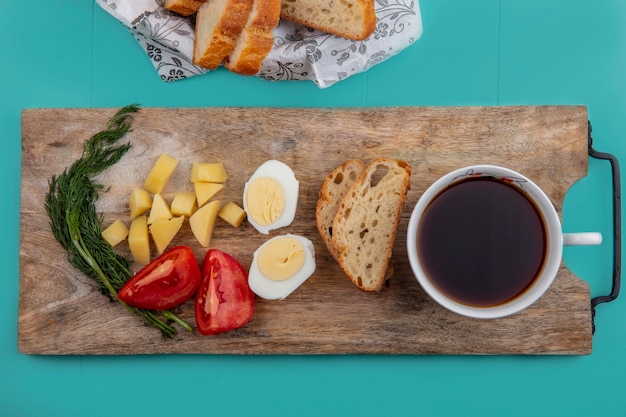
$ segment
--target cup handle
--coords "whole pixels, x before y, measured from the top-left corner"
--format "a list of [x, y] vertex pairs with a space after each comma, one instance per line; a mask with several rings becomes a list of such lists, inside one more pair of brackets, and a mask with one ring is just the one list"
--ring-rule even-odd
[[597, 245], [600, 245], [602, 242], [602, 234], [597, 232], [583, 232], [579, 233], [563, 233], [563, 245], [566, 246]]

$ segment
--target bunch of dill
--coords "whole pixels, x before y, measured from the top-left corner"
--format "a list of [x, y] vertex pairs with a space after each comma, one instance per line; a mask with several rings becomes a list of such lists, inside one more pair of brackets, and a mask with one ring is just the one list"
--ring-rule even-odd
[[45, 206], [54, 236], [67, 252], [69, 262], [76, 268], [97, 282], [102, 293], [113, 301], [117, 300], [130, 311], [141, 316], [146, 323], [159, 329], [164, 337], [169, 338], [176, 334], [176, 329], [167, 322], [175, 321], [190, 331], [190, 326], [168, 311], [154, 311], [136, 308], [125, 304], [117, 298], [117, 292], [131, 276], [130, 261], [115, 252], [111, 246], [101, 237], [102, 229], [102, 218], [96, 212], [95, 204], [104, 186], [93, 179], [99, 174], [116, 163], [130, 148], [130, 142], [117, 144], [131, 128], [132, 114], [139, 110], [139, 105], [133, 104], [121, 108], [109, 121], [105, 130], [97, 133], [85, 142], [81, 158], [77, 160], [61, 174], [53, 176], [49, 182], [49, 189], [45, 198]]

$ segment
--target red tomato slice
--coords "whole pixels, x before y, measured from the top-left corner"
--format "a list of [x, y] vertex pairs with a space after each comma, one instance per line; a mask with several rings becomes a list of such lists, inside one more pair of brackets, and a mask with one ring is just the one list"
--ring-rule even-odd
[[202, 266], [202, 282], [199, 290], [196, 295], [195, 304], [195, 316], [198, 331], [204, 335], [213, 335], [223, 333], [230, 330], [244, 326], [252, 317], [254, 310], [254, 294], [249, 287], [247, 274], [243, 267], [231, 256], [219, 250], [209, 249], [205, 257]]
[[118, 292], [118, 298], [129, 305], [139, 308], [154, 310], [164, 310], [172, 308], [190, 299], [196, 293], [201, 281], [201, 277], [199, 265], [191, 249], [186, 246], [176, 246], [165, 252], [135, 274]]

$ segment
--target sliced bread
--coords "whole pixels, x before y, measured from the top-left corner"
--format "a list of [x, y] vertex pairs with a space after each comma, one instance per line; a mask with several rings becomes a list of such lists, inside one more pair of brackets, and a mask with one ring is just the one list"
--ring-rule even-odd
[[315, 29], [353, 40], [362, 40], [370, 36], [376, 28], [376, 18], [374, 0], [282, 0], [281, 7], [281, 17]]
[[194, 14], [202, 4], [205, 0], [164, 0], [163, 6], [164, 8], [184, 16], [190, 16]]
[[332, 241], [339, 258], [339, 263], [346, 274], [356, 286], [365, 291], [380, 291], [387, 277], [394, 243], [403, 207], [410, 184], [411, 167], [406, 161], [382, 158], [373, 161], [366, 169], [361, 176], [350, 188], [342, 200], [333, 222], [332, 231]]
[[252, 7], [253, 0], [207, 0], [197, 9], [193, 59], [193, 64], [209, 69], [216, 69], [231, 51], [236, 40], [246, 23]]
[[347, 160], [332, 171], [325, 179], [320, 188], [318, 199], [316, 206], [316, 226], [321, 237], [328, 250], [335, 260], [339, 263], [339, 256], [332, 242], [333, 223], [341, 202], [348, 189], [352, 186], [361, 175], [367, 166], [360, 160]]
[[274, 43], [273, 29], [278, 25], [280, 18], [280, 14], [281, 0], [254, 0], [253, 5], [246, 24], [236, 40], [232, 52], [225, 58], [225, 67], [234, 72], [244, 75], [254, 75], [261, 69], [262, 63], [270, 51]]

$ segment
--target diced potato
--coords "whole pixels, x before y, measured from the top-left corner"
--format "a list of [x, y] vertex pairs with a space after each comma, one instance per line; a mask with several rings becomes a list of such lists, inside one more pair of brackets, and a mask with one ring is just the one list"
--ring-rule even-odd
[[191, 178], [191, 182], [194, 183], [198, 181], [218, 183], [223, 183], [226, 181], [227, 177], [225, 169], [223, 163], [201, 163], [197, 162], [192, 164]]
[[154, 221], [163, 219], [168, 220], [173, 217], [170, 207], [161, 194], [156, 194], [153, 198], [151, 210], [147, 222], [150, 226]]
[[180, 215], [171, 219], [162, 219], [156, 220], [151, 224], [149, 226], [149, 230], [155, 244], [158, 254], [162, 254], [178, 232], [183, 224], [184, 216]]
[[102, 238], [114, 247], [128, 237], [129, 231], [128, 227], [119, 218], [106, 228], [106, 229], [102, 231]]
[[129, 247], [133, 256], [135, 262], [146, 266], [150, 261], [150, 244], [148, 230], [147, 219], [145, 215], [140, 215], [131, 222], [128, 238]]
[[246, 214], [244, 210], [234, 202], [228, 202], [218, 211], [218, 216], [234, 227], [239, 227], [245, 218]]
[[152, 200], [147, 190], [141, 189], [136, 189], [132, 191], [129, 197], [130, 219], [133, 220], [138, 216], [143, 214], [152, 207]]
[[190, 217], [189, 221], [192, 232], [200, 244], [204, 247], [208, 247], [211, 239], [212, 233], [219, 209], [220, 204], [220, 200], [213, 200], [200, 208]]
[[158, 194], [162, 192], [170, 178], [179, 161], [175, 158], [166, 154], [161, 154], [145, 180], [144, 187], [147, 191], [153, 194]]
[[171, 205], [171, 213], [176, 216], [182, 215], [188, 217], [190, 217], [194, 213], [197, 208], [196, 194], [192, 191], [187, 191], [176, 194], [173, 199]]
[[214, 183], [198, 181], [194, 183], [194, 188], [197, 202], [198, 206], [202, 206], [224, 188], [224, 184], [220, 183]]

